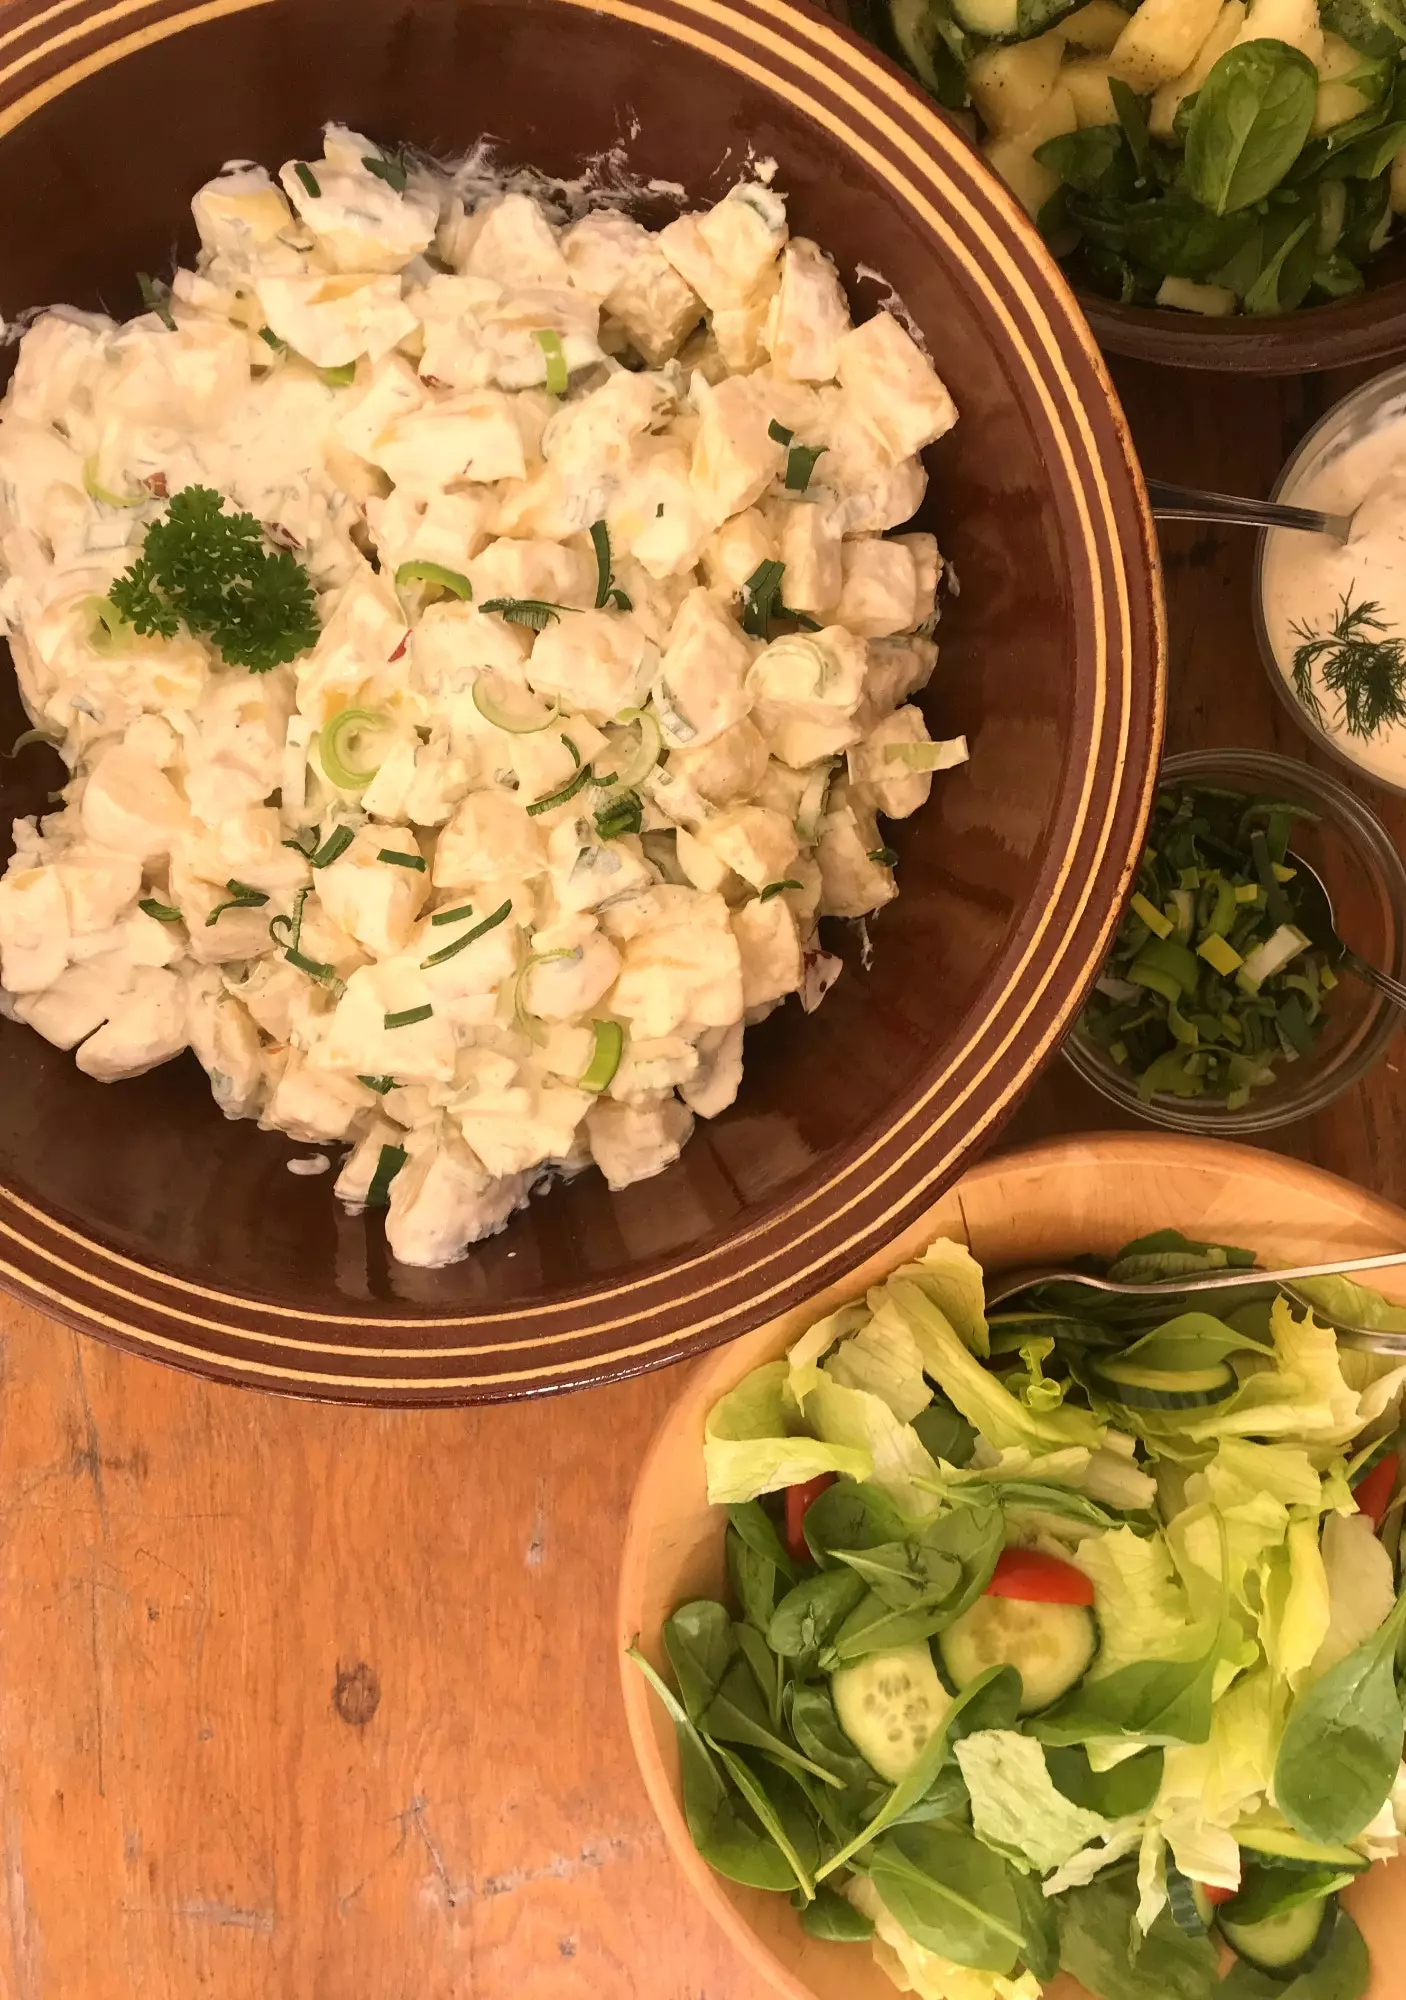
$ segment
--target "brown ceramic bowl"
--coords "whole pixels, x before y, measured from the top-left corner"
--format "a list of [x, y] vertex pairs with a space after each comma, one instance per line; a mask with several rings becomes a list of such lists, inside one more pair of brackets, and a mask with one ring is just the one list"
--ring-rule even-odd
[[[938, 1234], [965, 1241], [988, 1273], [1063, 1264], [1079, 1253], [1107, 1254], [1150, 1229], [1176, 1227], [1195, 1239], [1242, 1243], [1258, 1249], [1264, 1265], [1358, 1257], [1406, 1248], [1406, 1213], [1318, 1168], [1221, 1141], [1159, 1135], [1105, 1134], [1048, 1143], [977, 1168], [886, 1248], [829, 1290], [757, 1329], [696, 1370], [654, 1439], [634, 1492], [622, 1561], [617, 1622], [624, 1699], [632, 1744], [655, 1812], [678, 1865], [755, 1974], [788, 2000], [893, 2000], [896, 1989], [865, 1950], [812, 1940], [803, 1933], [788, 1899], [726, 1882], [700, 1859], [683, 1820], [673, 1728], [623, 1651], [637, 1639], [649, 1660], [662, 1669], [661, 1625], [679, 1602], [724, 1594], [723, 1516], [707, 1504], [702, 1448], [706, 1411], [750, 1370], [781, 1354], [809, 1323], [873, 1285]], [[1344, 1898], [1367, 1937], [1375, 1976], [1366, 2000], [1395, 2000], [1406, 1943], [1406, 1859], [1371, 1869]], [[1065, 1974], [1045, 1988], [1046, 2000], [1088, 2000], [1083, 1988]], [[1406, 1302], [1405, 1269], [1375, 1274], [1374, 1281], [1389, 1296]]]
[[[568, 175], [627, 133], [633, 169], [713, 199], [754, 152], [775, 157], [796, 225], [834, 250], [862, 313], [885, 294], [855, 267], [877, 267], [909, 304], [960, 404], [963, 421], [933, 454], [929, 523], [961, 575], [930, 704], [935, 733], [968, 732], [974, 756], [896, 836], [905, 893], [873, 927], [873, 971], [846, 936], [847, 973], [816, 1017], [786, 1008], [751, 1037], [745, 1090], [667, 1175], [612, 1197], [595, 1173], [552, 1193], [454, 1268], [428, 1272], [391, 1263], [379, 1222], [345, 1216], [323, 1181], [287, 1174], [288, 1144], [219, 1117], [193, 1058], [108, 1089], [24, 1029], [0, 1022], [0, 1281], [75, 1325], [202, 1371], [290, 1392], [388, 1403], [514, 1396], [626, 1374], [700, 1349], [756, 1324], [868, 1255], [947, 1184], [1058, 1044], [1103, 956], [1141, 834], [1160, 738], [1163, 662], [1156, 548], [1129, 441], [1097, 352], [1063, 282], [1015, 206], [927, 103], [867, 48], [816, 11], [773, 0], [205, 0], [18, 0], [0, 15], [0, 281], [4, 311], [58, 299], [130, 313], [139, 304], [134, 274], [192, 249], [188, 196], [230, 156], [277, 161], [308, 152], [325, 117], [448, 155], [492, 132], [506, 157]], [[48, 757], [37, 752], [0, 779], [0, 825], [44, 806]], [[9, 674], [0, 693], [0, 742], [21, 725]]]

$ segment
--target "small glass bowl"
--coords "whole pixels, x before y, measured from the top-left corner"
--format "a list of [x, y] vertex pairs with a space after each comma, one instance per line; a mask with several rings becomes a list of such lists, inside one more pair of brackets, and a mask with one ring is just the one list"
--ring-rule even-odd
[[[1319, 815], [1319, 823], [1296, 822], [1290, 842], [1320, 874], [1332, 898], [1338, 934], [1366, 959], [1399, 978], [1406, 977], [1406, 868], [1377, 816], [1334, 777], [1290, 758], [1249, 748], [1184, 752], [1164, 759], [1159, 776], [1163, 786], [1200, 785], [1289, 800]], [[1211, 1099], [1183, 1099], [1160, 1094], [1147, 1103], [1138, 1096], [1136, 1078], [1075, 1027], [1064, 1043], [1064, 1054], [1076, 1071], [1106, 1098], [1136, 1116], [1168, 1129], [1235, 1139], [1271, 1130], [1318, 1112], [1367, 1073], [1385, 1054], [1404, 1017], [1368, 985], [1343, 972], [1324, 1010], [1325, 1029], [1309, 1055], [1275, 1064], [1277, 1082], [1258, 1091], [1238, 1110]]]
[[[1309, 480], [1343, 452], [1382, 425], [1406, 416], [1406, 368], [1404, 364], [1375, 377], [1334, 404], [1304, 437], [1282, 468], [1269, 499], [1295, 504]], [[1406, 797], [1406, 784], [1383, 775], [1368, 758], [1352, 756], [1343, 746], [1343, 738], [1324, 729], [1296, 698], [1277, 660], [1265, 614], [1265, 574], [1270, 536], [1284, 539], [1289, 544], [1302, 539], [1302, 531], [1286, 529], [1262, 530], [1257, 537], [1253, 592], [1254, 625], [1261, 658], [1273, 689], [1301, 731], [1334, 760], [1383, 790]]]

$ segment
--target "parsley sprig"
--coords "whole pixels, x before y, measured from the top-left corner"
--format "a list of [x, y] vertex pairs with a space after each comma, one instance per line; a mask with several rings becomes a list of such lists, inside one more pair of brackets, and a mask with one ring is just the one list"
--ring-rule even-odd
[[172, 497], [166, 516], [148, 528], [140, 555], [113, 584], [108, 596], [121, 617], [140, 634], [174, 638], [183, 622], [189, 632], [209, 639], [227, 663], [264, 673], [313, 647], [321, 631], [312, 586], [306, 571], [289, 552], [267, 549], [261, 524], [249, 513], [225, 513], [219, 492], [191, 485]]
[[1352, 737], [1369, 738], [1385, 724], [1406, 721], [1406, 638], [1390, 635], [1378, 602], [1370, 599], [1353, 606], [1345, 592], [1329, 632], [1317, 632], [1300, 623], [1291, 628], [1300, 642], [1293, 655], [1292, 676], [1297, 699], [1321, 727], [1326, 725], [1321, 700], [1312, 680], [1317, 668], [1325, 691], [1337, 701], [1338, 719]]

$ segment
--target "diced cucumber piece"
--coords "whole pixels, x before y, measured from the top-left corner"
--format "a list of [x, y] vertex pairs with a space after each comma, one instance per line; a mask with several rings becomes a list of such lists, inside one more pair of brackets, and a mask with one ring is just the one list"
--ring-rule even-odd
[[1019, 18], [1019, 0], [952, 0], [954, 14], [965, 28], [979, 36], [1002, 39], [1012, 37], [1017, 33]]
[[1244, 1866], [1240, 1887], [1234, 1899], [1223, 1907], [1224, 1917], [1237, 1924], [1251, 1925], [1282, 1915], [1307, 1903], [1320, 1902], [1349, 1884], [1355, 1875], [1347, 1868], [1323, 1868], [1278, 1860], [1268, 1865], [1251, 1860]]
[[894, 1784], [905, 1776], [941, 1724], [952, 1699], [942, 1685], [926, 1643], [920, 1642], [903, 1648], [872, 1654], [834, 1673], [830, 1688], [839, 1723], [851, 1742], [879, 1775]]
[[1264, 1827], [1242, 1823], [1232, 1829], [1239, 1846], [1262, 1861], [1279, 1861], [1365, 1872], [1370, 1865], [1366, 1857], [1353, 1848], [1343, 1845], [1314, 1843], [1288, 1828]]
[[1166, 1872], [1166, 1886], [1170, 1911], [1178, 1927], [1189, 1936], [1200, 1937], [1207, 1935], [1214, 1919], [1214, 1908], [1206, 1894], [1204, 1885], [1191, 1879], [1176, 1867], [1168, 1865]]
[[937, 10], [932, 0], [890, 0], [890, 16], [893, 35], [901, 54], [925, 88], [936, 96], [941, 96], [942, 82], [934, 59], [937, 36], [936, 20]]
[[1046, 1708], [1080, 1681], [1098, 1651], [1098, 1628], [1092, 1612], [1086, 1607], [983, 1596], [937, 1637], [941, 1656], [951, 1682], [959, 1692], [990, 1667], [1010, 1665], [1020, 1674], [1022, 1684], [1021, 1713], [1033, 1713]]
[[1331, 1938], [1336, 1912], [1335, 1901], [1331, 1898], [1311, 1902], [1252, 1924], [1237, 1923], [1223, 1910], [1218, 1921], [1221, 1932], [1238, 1956], [1261, 1971], [1277, 1976], [1296, 1976], [1311, 1967], [1324, 1954]]

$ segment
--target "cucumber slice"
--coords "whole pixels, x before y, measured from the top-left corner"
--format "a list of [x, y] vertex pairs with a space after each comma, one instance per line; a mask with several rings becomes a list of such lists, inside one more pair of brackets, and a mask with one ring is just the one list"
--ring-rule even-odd
[[1261, 1971], [1282, 1977], [1296, 1977], [1317, 1962], [1328, 1948], [1335, 1922], [1336, 1903], [1331, 1898], [1308, 1903], [1256, 1923], [1237, 1923], [1222, 1910], [1219, 1922], [1220, 1931], [1238, 1956]]
[[965, 28], [979, 36], [1000, 39], [1012, 38], [1017, 34], [1019, 22], [1019, 0], [952, 0], [953, 13]]
[[890, 17], [893, 36], [901, 54], [921, 83], [935, 96], [941, 96], [941, 79], [934, 59], [937, 40], [936, 16], [937, 10], [932, 0], [890, 0]]
[[1234, 1395], [1238, 1384], [1234, 1370], [1224, 1360], [1202, 1368], [1178, 1370], [1154, 1367], [1120, 1357], [1090, 1360], [1090, 1371], [1104, 1392], [1133, 1407], [1167, 1410], [1184, 1410], [1216, 1405]]
[[1099, 1648], [1096, 1620], [1086, 1607], [984, 1596], [937, 1636], [939, 1649], [950, 1680], [959, 1692], [991, 1666], [1010, 1665], [1020, 1673], [1022, 1684], [1021, 1713], [1034, 1713], [1049, 1706], [1081, 1680]]
[[1320, 1902], [1349, 1884], [1355, 1877], [1349, 1870], [1309, 1866], [1279, 1861], [1269, 1865], [1249, 1861], [1244, 1867], [1240, 1887], [1234, 1899], [1223, 1906], [1223, 1914], [1229, 1921], [1248, 1926], [1282, 1915], [1307, 1903]]
[[1208, 1934], [1214, 1919], [1214, 1908], [1206, 1894], [1204, 1885], [1191, 1879], [1174, 1866], [1168, 1865], [1166, 1872], [1166, 1884], [1169, 1908], [1178, 1927], [1188, 1936], [1203, 1937]]
[[835, 1672], [830, 1686], [837, 1716], [844, 1733], [878, 1774], [893, 1784], [904, 1778], [951, 1707], [951, 1698], [940, 1681], [927, 1644], [920, 1642], [903, 1648], [873, 1654]]
[[1365, 1872], [1370, 1865], [1369, 1861], [1355, 1849], [1343, 1845], [1314, 1843], [1287, 1828], [1263, 1827], [1241, 1824], [1232, 1829], [1238, 1845], [1264, 1863], [1286, 1862], [1336, 1868], [1354, 1872]]

